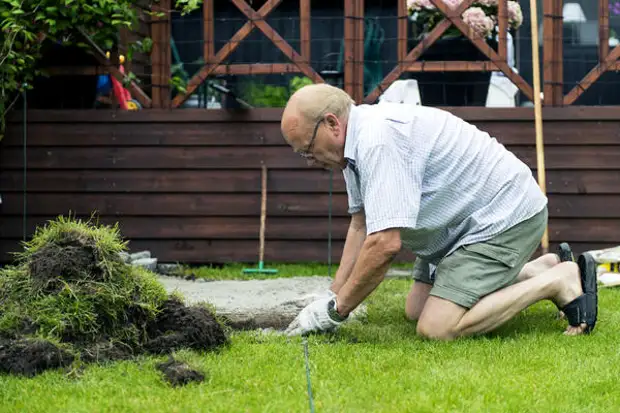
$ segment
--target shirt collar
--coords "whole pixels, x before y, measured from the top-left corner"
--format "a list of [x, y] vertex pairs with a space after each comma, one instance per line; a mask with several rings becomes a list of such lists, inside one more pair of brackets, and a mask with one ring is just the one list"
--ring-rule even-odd
[[350, 110], [347, 123], [347, 129], [345, 137], [344, 156], [348, 163], [352, 163], [355, 164], [355, 149], [357, 138], [358, 133], [357, 128], [358, 106], [352, 103]]

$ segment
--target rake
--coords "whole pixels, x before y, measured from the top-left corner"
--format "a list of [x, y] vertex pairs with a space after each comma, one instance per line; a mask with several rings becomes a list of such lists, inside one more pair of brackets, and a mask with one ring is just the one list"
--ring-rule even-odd
[[267, 172], [266, 166], [263, 163], [262, 168], [261, 181], [261, 204], [260, 227], [260, 232], [259, 259], [258, 268], [247, 268], [243, 269], [243, 273], [266, 273], [273, 274], [278, 272], [278, 269], [268, 268], [264, 268], [264, 245], [266, 212]]

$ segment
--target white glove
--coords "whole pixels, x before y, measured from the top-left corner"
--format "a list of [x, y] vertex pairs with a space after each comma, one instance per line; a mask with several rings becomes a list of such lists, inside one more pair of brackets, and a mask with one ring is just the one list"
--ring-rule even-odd
[[328, 304], [333, 298], [331, 296], [318, 299], [306, 306], [290, 324], [284, 333], [289, 336], [300, 335], [304, 335], [313, 332], [324, 332], [333, 330], [340, 326], [345, 321], [339, 321], [331, 317], [328, 311]]
[[332, 290], [328, 288], [328, 289], [304, 295], [294, 302], [300, 307], [304, 307], [307, 306], [313, 302], [320, 299], [327, 298], [331, 299], [336, 298], [336, 294]]

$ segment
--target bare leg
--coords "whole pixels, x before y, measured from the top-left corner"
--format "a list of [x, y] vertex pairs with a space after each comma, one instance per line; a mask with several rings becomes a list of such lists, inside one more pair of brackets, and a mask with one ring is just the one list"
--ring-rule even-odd
[[517, 281], [520, 282], [531, 278], [541, 274], [545, 272], [549, 269], [560, 263], [560, 259], [558, 255], [553, 253], [549, 253], [527, 263], [523, 268], [517, 277]]
[[409, 293], [406, 300], [405, 313], [408, 319], [414, 321], [418, 320], [426, 302], [429, 296], [432, 285], [425, 283], [415, 281]]
[[[451, 302], [434, 296], [428, 297], [417, 326], [418, 333], [423, 336], [436, 339], [450, 340], [458, 337], [484, 333], [495, 329], [513, 317], [519, 312], [537, 302], [548, 298], [561, 308], [582, 294], [579, 269], [575, 262], [564, 262], [556, 265], [540, 275], [502, 289], [486, 296], [469, 310]], [[571, 335], [583, 333], [584, 325], [576, 327], [568, 327], [565, 333]]]

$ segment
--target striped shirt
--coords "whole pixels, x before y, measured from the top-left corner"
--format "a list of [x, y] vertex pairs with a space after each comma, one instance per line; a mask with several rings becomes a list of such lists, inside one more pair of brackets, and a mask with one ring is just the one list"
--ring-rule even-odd
[[348, 119], [344, 155], [349, 165], [343, 171], [348, 196], [349, 214], [364, 209], [368, 234], [390, 228], [400, 228], [402, 245], [436, 266], [441, 259], [461, 246], [486, 240], [541, 211], [547, 205], [547, 199], [534, 178], [530, 168], [487, 133], [444, 110], [430, 107], [385, 102], [374, 105], [353, 105]]

